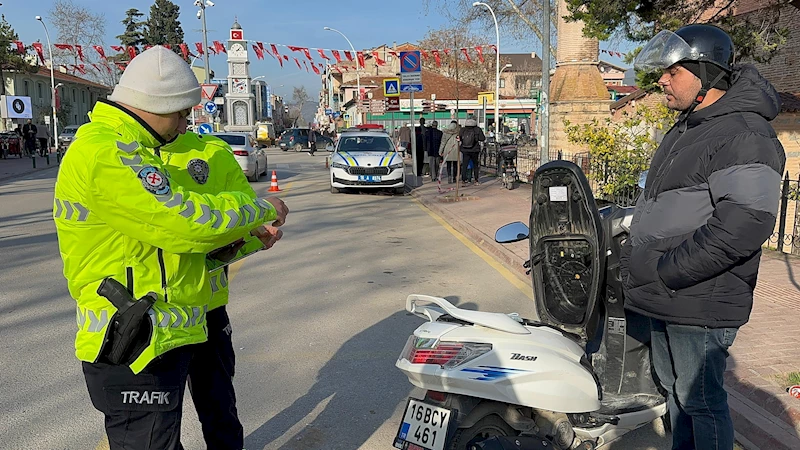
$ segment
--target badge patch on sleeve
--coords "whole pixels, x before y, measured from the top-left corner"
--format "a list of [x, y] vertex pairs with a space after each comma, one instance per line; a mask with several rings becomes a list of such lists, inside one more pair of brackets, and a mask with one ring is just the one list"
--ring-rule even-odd
[[204, 184], [207, 182], [209, 173], [209, 166], [207, 162], [201, 159], [191, 159], [187, 165], [187, 169], [192, 178], [199, 184]]
[[155, 195], [164, 195], [169, 194], [171, 190], [167, 177], [160, 171], [154, 167], [150, 166], [147, 166], [138, 173], [138, 176], [141, 180], [142, 184], [147, 191]]

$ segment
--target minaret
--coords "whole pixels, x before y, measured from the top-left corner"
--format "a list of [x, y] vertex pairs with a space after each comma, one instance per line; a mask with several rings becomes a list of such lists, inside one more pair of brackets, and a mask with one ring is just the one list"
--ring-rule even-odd
[[596, 118], [601, 119], [610, 116], [610, 95], [599, 71], [599, 40], [592, 38], [588, 38], [583, 35], [584, 22], [568, 22], [563, 18], [568, 12], [565, 0], [558, 0], [558, 15], [556, 69], [550, 84], [550, 139], [549, 144], [551, 156], [561, 149], [566, 154], [586, 153], [588, 150], [568, 141], [565, 131], [564, 119], [568, 120], [572, 124], [585, 124]]
[[249, 69], [249, 53], [241, 26], [236, 19], [230, 30], [230, 37], [227, 48], [228, 76], [228, 90], [225, 96], [227, 123], [224, 131], [252, 132], [255, 120], [253, 116], [255, 97], [251, 91], [251, 79]]

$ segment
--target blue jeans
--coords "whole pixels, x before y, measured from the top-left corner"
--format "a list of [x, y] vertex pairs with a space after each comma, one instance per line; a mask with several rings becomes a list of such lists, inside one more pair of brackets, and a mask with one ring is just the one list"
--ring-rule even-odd
[[651, 319], [653, 364], [659, 380], [668, 393], [668, 400], [673, 438], [672, 450], [732, 450], [734, 443], [734, 431], [727, 401], [727, 394], [723, 387], [723, 376], [729, 349], [735, 338], [738, 328], [714, 328], [666, 323], [660, 320]]

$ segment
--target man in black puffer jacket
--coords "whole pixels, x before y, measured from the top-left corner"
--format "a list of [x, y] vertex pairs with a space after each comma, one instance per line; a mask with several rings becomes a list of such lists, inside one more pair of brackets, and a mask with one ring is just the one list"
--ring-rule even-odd
[[636, 58], [636, 70], [663, 70], [659, 83], [666, 93], [667, 106], [682, 113], [653, 156], [645, 187], [636, 205], [629, 241], [623, 249], [621, 274], [625, 287], [627, 308], [651, 318], [653, 362], [656, 374], [668, 393], [673, 432], [673, 449], [732, 450], [734, 435], [723, 384], [726, 357], [739, 327], [749, 320], [763, 242], [772, 234], [780, 195], [779, 189], [786, 156], [770, 123], [781, 109], [777, 91], [751, 65], [732, 67], [734, 49], [730, 37], [721, 29], [708, 25], [689, 25], [674, 32], [662, 31], [647, 44]]

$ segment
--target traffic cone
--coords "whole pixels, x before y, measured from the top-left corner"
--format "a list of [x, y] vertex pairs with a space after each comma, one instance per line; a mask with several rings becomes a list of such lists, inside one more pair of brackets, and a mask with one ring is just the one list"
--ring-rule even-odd
[[271, 186], [268, 192], [277, 192], [281, 191], [278, 185], [276, 170], [273, 170], [271, 180]]

